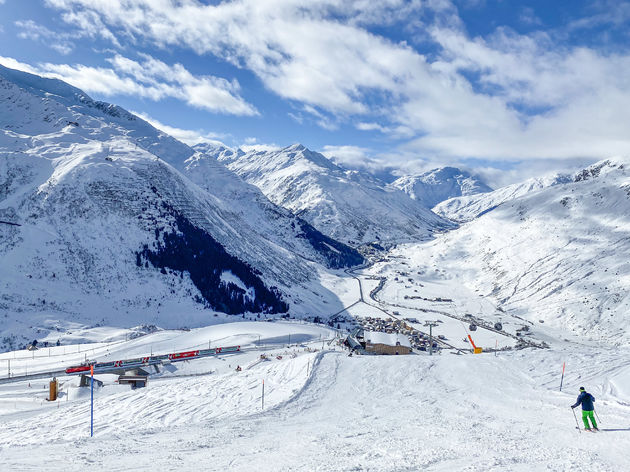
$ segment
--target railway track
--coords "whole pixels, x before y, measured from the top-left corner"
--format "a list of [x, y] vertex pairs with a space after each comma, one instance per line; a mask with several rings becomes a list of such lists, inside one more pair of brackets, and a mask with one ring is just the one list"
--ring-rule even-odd
[[[65, 376], [69, 375], [65, 368], [62, 370], [53, 370], [42, 372], [35, 372], [31, 374], [22, 375], [0, 378], [0, 385], [3, 384], [49, 378]], [[277, 350], [279, 346], [277, 345], [270, 345], [266, 346], [254, 346], [237, 350], [239, 351], [221, 352], [217, 354], [217, 356], [236, 355], [246, 352], [257, 351], [270, 351]], [[194, 357], [192, 358], [183, 358], [171, 362], [189, 361], [199, 359], [206, 358], [208, 357]], [[327, 342], [329, 344], [337, 338], [332, 338], [328, 339], [324, 339], [317, 342]], [[111, 373], [113, 372], [98, 372], [97, 374], [104, 374]], [[130, 370], [137, 367], [131, 366], [127, 367]]]

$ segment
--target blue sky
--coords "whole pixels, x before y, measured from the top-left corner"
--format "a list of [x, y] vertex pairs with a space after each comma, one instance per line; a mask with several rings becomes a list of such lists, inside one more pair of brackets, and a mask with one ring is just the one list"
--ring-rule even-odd
[[234, 2], [147, 0], [0, 0], [0, 64], [63, 79], [89, 93], [93, 98], [112, 102], [138, 113], [185, 141], [220, 140], [231, 146], [284, 146], [298, 141], [349, 166], [415, 172], [438, 165], [462, 165], [474, 168], [499, 184], [547, 171], [567, 168], [611, 156], [630, 153], [630, 24], [630, 1], [395, 0], [308, 0], [243, 0]]

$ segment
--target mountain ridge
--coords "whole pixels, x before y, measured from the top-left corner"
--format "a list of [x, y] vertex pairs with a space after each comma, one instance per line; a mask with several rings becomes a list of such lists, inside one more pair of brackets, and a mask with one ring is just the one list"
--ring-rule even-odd
[[210, 151], [208, 155], [215, 157], [246, 181], [258, 187], [269, 199], [299, 216], [328, 236], [355, 246], [373, 243], [392, 244], [404, 240], [432, 237], [435, 231], [443, 231], [454, 226], [420, 205], [403, 192], [359, 172], [347, 170], [300, 144], [295, 144], [276, 150], [252, 150], [247, 152], [232, 150], [219, 146]]
[[485, 184], [480, 178], [458, 168], [445, 166], [433, 169], [421, 174], [409, 175], [400, 177], [390, 184], [392, 187], [397, 188], [405, 192], [413, 199], [418, 201], [424, 206], [428, 208], [433, 208], [439, 203], [454, 197], [474, 195], [482, 193], [491, 192], [492, 188]]
[[[0, 218], [21, 226], [0, 224], [0, 312], [6, 315], [0, 335], [31, 334], [45, 325], [68, 326], [73, 323], [143, 324], [149, 320], [167, 326], [200, 325], [216, 312], [243, 313], [252, 309], [260, 313], [283, 313], [290, 306], [295, 313], [312, 311], [327, 304], [334, 311], [339, 300], [318, 282], [318, 267], [342, 268], [364, 261], [356, 251], [324, 236], [287, 211], [274, 205], [256, 188], [244, 182], [214, 159], [209, 161], [184, 144], [159, 131], [140, 118], [129, 119], [124, 109], [76, 97], [76, 89], [71, 87], [62, 98], [41, 88], [47, 84], [59, 89], [58, 81], [36, 81], [32, 75], [0, 69], [0, 125]], [[203, 263], [208, 274], [198, 272]], [[33, 84], [38, 85], [37, 93], [32, 93]]]

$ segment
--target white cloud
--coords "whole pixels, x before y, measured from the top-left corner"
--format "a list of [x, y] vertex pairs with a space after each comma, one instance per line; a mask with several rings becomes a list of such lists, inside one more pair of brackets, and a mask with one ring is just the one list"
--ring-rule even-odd
[[253, 151], [261, 151], [265, 152], [270, 151], [275, 151], [281, 149], [282, 147], [276, 144], [272, 143], [260, 143], [256, 137], [246, 137], [243, 142], [239, 147], [242, 150], [246, 152]]
[[37, 69], [28, 64], [19, 61], [13, 58], [9, 57], [0, 56], [0, 64], [8, 68], [14, 69], [33, 74], [38, 74], [39, 72]]
[[372, 150], [360, 146], [344, 145], [326, 145], [320, 152], [335, 163], [344, 167], [351, 169], [362, 169], [374, 172], [379, 172], [391, 166], [388, 160], [381, 157], [374, 157]]
[[140, 63], [119, 55], [117, 55], [109, 61], [119, 73], [133, 77], [140, 83], [149, 84], [151, 93], [175, 97], [183, 100], [195, 107], [232, 114], [250, 116], [258, 114], [257, 110], [239, 96], [240, 88], [238, 82], [212, 76], [195, 77], [179, 63], [171, 66], [148, 55], [140, 55], [144, 60]]
[[590, 7], [594, 14], [590, 16], [573, 20], [568, 25], [568, 30], [579, 30], [595, 28], [605, 25], [615, 27], [619, 27], [628, 28], [625, 24], [630, 18], [630, 2], [623, 0], [601, 0], [593, 3]]
[[523, 24], [531, 26], [538, 26], [542, 25], [542, 21], [535, 13], [534, 9], [530, 7], [522, 7], [520, 12], [519, 19]]
[[51, 30], [44, 26], [37, 24], [31, 20], [26, 20], [24, 21], [16, 21], [15, 24], [20, 30], [17, 37], [24, 39], [28, 39], [40, 42], [49, 47], [64, 55], [70, 54], [74, 48], [74, 43], [70, 40], [77, 36], [77, 34], [73, 35], [66, 33], [59, 33]]
[[356, 128], [359, 130], [366, 131], [374, 131], [376, 130], [382, 132], [386, 132], [387, 130], [386, 128], [381, 125], [377, 123], [369, 122], [361, 122], [356, 124]]
[[[477, 157], [495, 159], [560, 158], [630, 153], [630, 138], [623, 124], [630, 122], [630, 56], [627, 52], [614, 54], [559, 43], [552, 35], [540, 32], [522, 36], [504, 27], [485, 37], [469, 37], [453, 3], [447, 0], [414, 1], [270, 0], [242, 0], [211, 5], [190, 1], [181, 2], [138, 0], [47, 0], [48, 4], [62, 11], [62, 18], [85, 34], [132, 44], [147, 42], [166, 49], [180, 46], [201, 54], [212, 54], [255, 73], [268, 89], [285, 99], [299, 103], [324, 129], [336, 129], [343, 120], [356, 120], [358, 129], [378, 123], [379, 130], [394, 137], [410, 139], [402, 151], [423, 158]], [[414, 27], [420, 36], [438, 46], [438, 53], [427, 57], [406, 43], [396, 43], [371, 32], [369, 26], [392, 25], [410, 16], [418, 19]], [[202, 91], [188, 86], [188, 95], [219, 103], [239, 93], [229, 82], [207, 80]], [[581, 22], [575, 21], [568, 27], [576, 29], [616, 20], [603, 13]], [[618, 17], [626, 17], [630, 9], [624, 1], [615, 11]], [[532, 11], [522, 10], [524, 21], [537, 22]], [[147, 93], [160, 93], [162, 89], [142, 83]], [[479, 1], [468, 0], [466, 4], [474, 7]]]
[[179, 140], [190, 146], [201, 143], [223, 144], [222, 140], [226, 139], [228, 136], [224, 134], [208, 132], [203, 130], [192, 130], [179, 128], [167, 125], [151, 117], [145, 113], [133, 111], [133, 113], [148, 122], [154, 127]]
[[366, 160], [369, 150], [363, 147], [346, 145], [339, 146], [333, 145], [325, 145], [322, 154], [329, 158], [341, 163], [355, 165]]
[[[363, 89], [380, 88], [391, 90], [399, 71], [398, 66], [409, 51], [351, 24], [351, 18], [361, 23], [380, 20], [395, 13], [400, 15], [409, 10], [408, 2], [401, 0], [391, 0], [375, 7], [373, 2], [341, 2], [333, 0], [314, 1], [307, 4], [296, 0], [279, 0], [268, 2], [249, 0], [208, 5], [189, 2], [181, 3], [113, 0], [108, 2], [85, 0], [48, 0], [48, 4], [64, 11], [64, 19], [92, 35], [102, 23], [135, 41], [139, 38], [147, 39], [162, 47], [185, 46], [201, 54], [211, 53], [254, 71], [272, 91], [285, 98], [338, 113], [364, 113], [369, 110], [362, 101]], [[346, 17], [347, 23], [327, 19], [331, 13]], [[418, 9], [417, 2], [412, 2], [411, 6]], [[99, 20], [90, 23], [87, 17]]]
[[167, 98], [175, 98], [183, 101], [192, 106], [218, 113], [246, 116], [258, 115], [258, 110], [239, 96], [239, 84], [235, 81], [231, 82], [214, 76], [194, 76], [179, 63], [171, 66], [150, 56], [142, 55], [142, 63], [117, 55], [108, 60], [113, 68], [93, 67], [79, 64], [75, 65], [46, 63], [40, 64], [34, 67], [6, 58], [9, 62], [4, 63], [9, 67], [16, 68], [48, 77], [61, 79], [89, 93], [96, 93], [107, 96], [120, 95], [132, 95], [157, 101]]

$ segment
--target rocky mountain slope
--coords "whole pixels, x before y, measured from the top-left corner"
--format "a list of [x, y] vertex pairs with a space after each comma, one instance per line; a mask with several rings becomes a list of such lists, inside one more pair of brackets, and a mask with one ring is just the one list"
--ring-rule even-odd
[[69, 322], [130, 324], [152, 322], [172, 327], [201, 322], [214, 312], [233, 313], [253, 312], [283, 313], [296, 298], [292, 293], [306, 290], [315, 300], [335, 301], [335, 296], [321, 287], [316, 276], [319, 264], [334, 268], [360, 263], [363, 259], [356, 251], [315, 231], [309, 224], [268, 201], [258, 189], [243, 182], [215, 160], [203, 156], [119, 107], [95, 101], [79, 90], [61, 82], [0, 67], [0, 261], [0, 315], [4, 317], [2, 333], [26, 332], [34, 326], [67, 327]]
[[385, 186], [382, 182], [356, 172], [343, 169], [322, 155], [312, 151], [298, 144], [274, 151], [254, 151], [231, 150], [223, 146], [198, 148], [208, 155], [213, 156], [248, 182], [256, 186], [273, 202], [297, 214], [326, 235], [356, 246], [368, 243], [384, 244], [401, 241], [428, 238], [436, 231], [440, 231], [453, 227], [450, 223], [442, 219], [398, 189]]

